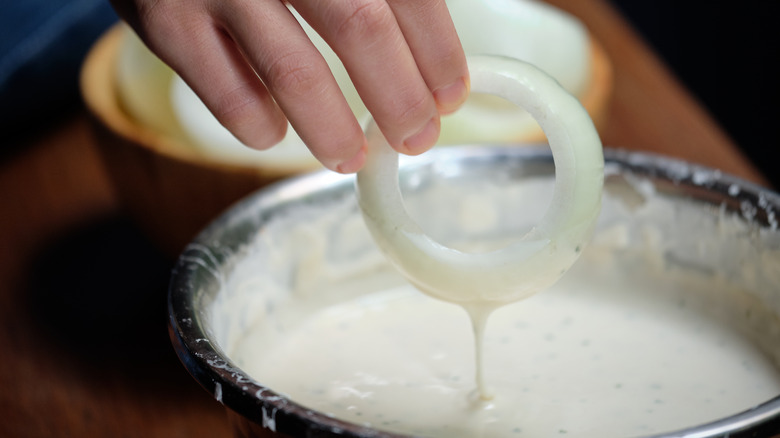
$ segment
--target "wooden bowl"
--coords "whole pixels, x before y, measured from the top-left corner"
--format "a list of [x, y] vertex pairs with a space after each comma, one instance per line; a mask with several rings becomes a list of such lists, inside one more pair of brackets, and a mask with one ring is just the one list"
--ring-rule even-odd
[[[82, 68], [80, 81], [83, 98], [91, 116], [96, 143], [117, 194], [126, 209], [139, 225], [162, 250], [173, 256], [177, 255], [207, 223], [237, 200], [267, 184], [312, 169], [311, 167], [294, 170], [270, 167], [232, 165], [215, 161], [206, 157], [196, 148], [179, 138], [164, 134], [133, 119], [123, 107], [119, 98], [116, 72], [118, 55], [123, 36], [122, 25], [117, 25], [104, 34], [90, 51]], [[598, 127], [602, 127], [606, 122], [607, 108], [612, 87], [612, 71], [610, 62], [599, 44], [591, 38], [592, 66], [591, 83], [581, 100]], [[542, 132], [531, 132], [523, 141], [536, 142], [545, 140]]]

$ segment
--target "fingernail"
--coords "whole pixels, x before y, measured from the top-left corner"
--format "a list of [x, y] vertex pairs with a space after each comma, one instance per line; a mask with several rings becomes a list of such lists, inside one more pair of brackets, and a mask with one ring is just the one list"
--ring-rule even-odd
[[468, 96], [469, 88], [467, 84], [466, 78], [460, 78], [455, 82], [446, 86], [441, 87], [433, 91], [434, 98], [438, 109], [441, 114], [448, 114], [453, 112], [459, 108], [464, 103]]
[[348, 160], [336, 166], [336, 171], [340, 173], [345, 174], [354, 173], [360, 170], [363, 166], [365, 162], [366, 156], [366, 145], [364, 144], [357, 153], [357, 154]]
[[403, 144], [408, 154], [418, 154], [423, 152], [433, 146], [438, 139], [440, 127], [439, 126], [439, 117], [434, 117], [418, 132], [405, 140]]

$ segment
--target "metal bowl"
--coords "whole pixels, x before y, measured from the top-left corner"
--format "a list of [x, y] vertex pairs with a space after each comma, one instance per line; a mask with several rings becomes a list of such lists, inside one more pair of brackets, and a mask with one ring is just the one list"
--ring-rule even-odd
[[[211, 316], [210, 310], [237, 264], [247, 252], [250, 244], [273, 221], [290, 219], [289, 212], [303, 206], [325, 207], [335, 204], [346, 206], [344, 214], [356, 215], [353, 177], [321, 172], [281, 182], [258, 192], [236, 205], [205, 229], [183, 252], [174, 271], [169, 292], [170, 333], [176, 352], [191, 375], [220, 402], [228, 408], [237, 436], [350, 437], [385, 437], [402, 436], [346, 422], [306, 408], [283, 396], [238, 368], [224, 351], [224, 342]], [[755, 296], [775, 315], [780, 315], [780, 264], [766, 263], [766, 255], [780, 263], [780, 236], [777, 213], [780, 209], [780, 198], [778, 194], [714, 170], [663, 157], [609, 149], [605, 151], [606, 165], [605, 198], [624, 205], [627, 214], [647, 196], [662, 198], [670, 210], [660, 216], [641, 219], [655, 223], [663, 241], [672, 243], [664, 247], [664, 258], [702, 270], [716, 270], [739, 281], [739, 267], [751, 266], [751, 285], [758, 285]], [[476, 180], [517, 181], [538, 177], [553, 178], [554, 164], [547, 148], [495, 148], [480, 146], [474, 147], [440, 148], [402, 163], [400, 176], [401, 186], [408, 204], [427, 204], [416, 201], [433, 184], [470, 184]], [[656, 436], [714, 437], [771, 436], [780, 433], [780, 399], [779, 395], [766, 402], [719, 420]], [[680, 222], [701, 220], [700, 235], [681, 230]], [[708, 260], [701, 260], [702, 249], [691, 249], [706, 236]], [[723, 231], [723, 221], [735, 224], [735, 232]], [[673, 212], [680, 205], [685, 212]], [[762, 263], [753, 262], [763, 256]]]

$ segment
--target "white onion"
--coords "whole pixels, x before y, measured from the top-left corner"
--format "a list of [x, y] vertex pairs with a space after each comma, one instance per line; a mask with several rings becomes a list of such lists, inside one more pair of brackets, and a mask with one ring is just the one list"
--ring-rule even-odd
[[[447, 4], [465, 52], [469, 55], [497, 55], [522, 60], [534, 65], [556, 79], [567, 90], [575, 96], [582, 96], [590, 82], [591, 63], [588, 33], [582, 23], [572, 16], [547, 4], [528, 0], [448, 0]], [[538, 125], [526, 111], [518, 106], [473, 94], [459, 111], [442, 119], [442, 130], [438, 144], [491, 143], [513, 143], [537, 137]]]
[[589, 239], [599, 213], [603, 180], [603, 157], [600, 139], [591, 120], [579, 101], [565, 90], [552, 78], [532, 65], [508, 58], [488, 56], [469, 57], [469, 67], [474, 91], [500, 96], [526, 109], [537, 121], [548, 137], [556, 168], [556, 183], [551, 204], [539, 224], [519, 241], [507, 247], [488, 253], [466, 253], [443, 246], [427, 236], [407, 213], [398, 185], [398, 155], [389, 145], [373, 123], [368, 130], [369, 144], [367, 163], [357, 176], [358, 199], [367, 225], [378, 245], [401, 272], [422, 291], [438, 298], [455, 303], [496, 305], [522, 299], [551, 285], [574, 263]]

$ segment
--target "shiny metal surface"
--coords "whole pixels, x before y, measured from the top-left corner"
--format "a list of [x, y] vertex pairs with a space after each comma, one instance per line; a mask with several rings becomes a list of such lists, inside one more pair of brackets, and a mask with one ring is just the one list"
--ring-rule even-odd
[[[200, 384], [231, 411], [237, 436], [352, 437], [393, 437], [400, 436], [344, 422], [307, 409], [272, 391], [245, 374], [232, 363], [215, 343], [205, 309], [213, 299], [232, 263], [240, 254], [246, 241], [271, 218], [297, 203], [320, 202], [354, 196], [353, 176], [343, 176], [330, 173], [317, 173], [277, 184], [254, 194], [235, 206], [215, 221], [195, 239], [182, 254], [175, 268], [169, 290], [170, 335], [177, 353], [186, 368]], [[658, 194], [686, 202], [700, 203], [704, 212], [732, 211], [768, 236], [771, 244], [780, 245], [777, 213], [780, 209], [780, 198], [778, 194], [713, 170], [662, 157], [614, 150], [605, 150], [607, 182], [624, 177], [650, 181]], [[444, 178], [485, 178], [496, 173], [496, 169], [518, 178], [553, 173], [553, 162], [548, 150], [524, 147], [510, 148], [463, 147], [459, 148], [439, 148], [402, 164], [401, 185], [410, 180], [409, 176], [434, 173]], [[780, 395], [774, 399], [739, 414], [707, 424], [654, 437], [762, 437], [780, 434]], [[780, 284], [775, 292], [780, 293]]]

